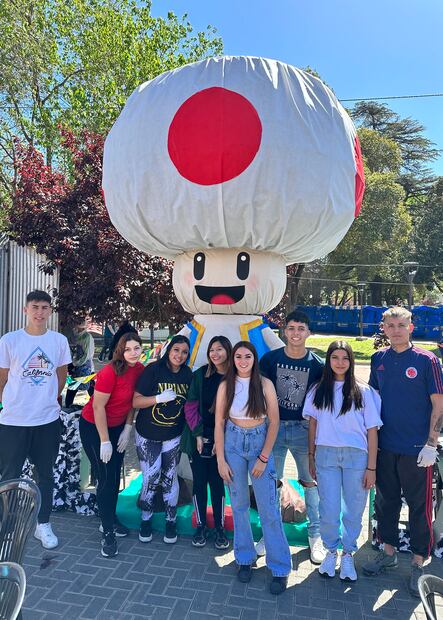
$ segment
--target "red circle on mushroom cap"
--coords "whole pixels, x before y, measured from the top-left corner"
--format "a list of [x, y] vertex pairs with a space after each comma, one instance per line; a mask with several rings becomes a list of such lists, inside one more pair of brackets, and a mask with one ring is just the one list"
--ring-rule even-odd
[[354, 150], [356, 167], [355, 182], [355, 218], [359, 215], [361, 209], [363, 198], [365, 186], [365, 181], [363, 163], [363, 159], [360, 145], [359, 140], [357, 135], [354, 142]]
[[168, 135], [168, 151], [171, 159], [180, 174], [189, 181], [202, 185], [212, 185], [228, 181], [240, 175], [252, 162], [260, 146], [262, 133], [262, 125], [256, 109], [245, 97], [231, 90], [219, 87], [212, 87], [196, 93], [186, 100], [177, 111], [170, 125]]

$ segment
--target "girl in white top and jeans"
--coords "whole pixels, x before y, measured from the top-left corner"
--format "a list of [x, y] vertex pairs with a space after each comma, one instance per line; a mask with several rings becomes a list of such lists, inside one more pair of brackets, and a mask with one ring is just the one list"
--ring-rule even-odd
[[252, 575], [251, 566], [257, 558], [249, 518], [249, 495], [248, 472], [251, 478], [265, 540], [267, 565], [273, 576], [270, 592], [278, 595], [286, 589], [288, 576], [291, 569], [291, 560], [289, 548], [283, 529], [278, 502], [276, 473], [273, 457], [271, 452], [278, 432], [279, 424], [278, 404], [274, 386], [270, 380], [260, 376], [256, 349], [248, 342], [242, 341], [235, 345], [227, 372], [218, 389], [216, 403], [215, 438], [216, 451], [219, 473], [229, 487], [234, 520], [234, 556], [239, 567], [238, 577], [241, 582], [249, 582]]
[[[381, 402], [377, 393], [370, 387], [357, 381], [354, 375], [354, 356], [351, 346], [346, 341], [334, 341], [329, 346], [322, 378], [312, 387], [305, 400], [303, 416], [309, 420], [309, 459], [311, 476], [317, 480], [320, 502], [320, 535], [328, 552], [319, 569], [321, 576], [335, 577], [338, 545], [343, 544], [340, 571], [340, 578], [345, 581], [357, 581], [357, 576], [352, 555], [357, 549], [357, 540], [361, 530], [363, 513], [366, 503], [368, 490], [374, 486], [377, 454], [377, 430], [382, 424], [380, 416]], [[343, 528], [340, 537], [340, 520]]]

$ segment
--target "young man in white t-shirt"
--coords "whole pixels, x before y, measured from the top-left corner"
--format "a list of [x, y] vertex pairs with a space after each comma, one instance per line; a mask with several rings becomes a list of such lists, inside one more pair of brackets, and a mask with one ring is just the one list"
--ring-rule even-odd
[[35, 537], [40, 540], [44, 548], [50, 549], [58, 546], [58, 540], [52, 530], [49, 520], [52, 507], [54, 479], [53, 468], [59, 448], [61, 430], [59, 398], [66, 382], [67, 366], [71, 361], [70, 349], [66, 337], [47, 328], [47, 322], [52, 312], [50, 296], [43, 291], [35, 290], [27, 295], [24, 311], [27, 317], [27, 327], [5, 334], [0, 340], [0, 401], [3, 407], [0, 413], [0, 474], [2, 481], [21, 477], [24, 461], [29, 457], [36, 469], [41, 497], [41, 505]]

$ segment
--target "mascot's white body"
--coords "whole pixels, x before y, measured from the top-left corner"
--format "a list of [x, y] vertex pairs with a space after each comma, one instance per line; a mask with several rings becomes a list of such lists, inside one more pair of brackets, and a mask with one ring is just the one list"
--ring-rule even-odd
[[344, 236], [361, 208], [364, 185], [363, 167], [358, 140], [352, 122], [333, 94], [319, 79], [281, 62], [251, 57], [226, 57], [204, 60], [166, 73], [144, 84], [132, 94], [105, 142], [103, 185], [106, 203], [113, 224], [128, 241], [142, 251], [174, 259], [173, 286], [179, 302], [195, 317], [181, 332], [191, 337], [191, 364], [195, 369], [206, 362], [206, 346], [212, 336], [225, 334], [233, 343], [246, 339], [254, 343], [260, 355], [283, 344], [258, 315], [276, 307], [285, 292], [287, 264], [311, 261], [332, 251]]

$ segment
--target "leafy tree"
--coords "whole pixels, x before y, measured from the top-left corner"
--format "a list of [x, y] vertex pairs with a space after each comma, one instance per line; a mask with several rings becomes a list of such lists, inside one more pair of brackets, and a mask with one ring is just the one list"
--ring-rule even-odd
[[65, 130], [62, 144], [72, 162], [72, 181], [45, 164], [42, 154], [33, 147], [16, 145], [18, 177], [16, 193], [10, 219], [10, 231], [17, 242], [34, 246], [38, 252], [46, 254], [47, 262], [43, 269], [50, 272], [56, 267], [60, 267], [60, 288], [57, 299], [57, 304], [65, 323], [69, 324], [78, 315], [89, 313], [98, 321], [123, 317], [152, 324], [168, 324], [175, 328], [185, 320], [185, 314], [173, 297], [171, 283], [172, 263], [158, 257], [149, 257], [126, 242], [111, 224], [101, 192], [103, 137], [85, 131], [80, 138]]
[[443, 245], [442, 241], [443, 237], [443, 177], [440, 177], [435, 184], [429, 193], [428, 197], [427, 206], [423, 211], [420, 219], [416, 224], [413, 235], [413, 239], [415, 246], [415, 259], [421, 265], [417, 273], [417, 281], [427, 283], [429, 287], [436, 286], [441, 293], [443, 293]]
[[425, 127], [417, 121], [409, 117], [402, 118], [396, 113], [389, 109], [387, 105], [372, 101], [362, 101], [357, 103], [351, 111], [351, 115], [356, 122], [364, 128], [371, 129], [396, 143], [400, 150], [401, 158], [401, 165], [399, 181], [404, 188], [406, 201], [411, 197], [417, 199], [428, 190], [435, 178], [428, 167], [429, 163], [433, 161], [439, 156], [439, 152], [434, 143], [423, 134]]
[[0, 4], [0, 131], [0, 185], [11, 200], [15, 189], [15, 152], [13, 138], [18, 137], [22, 143], [32, 145], [45, 153], [46, 164], [64, 168], [64, 152], [60, 148], [59, 124], [76, 132], [85, 129], [105, 134], [119, 114], [130, 93], [140, 84], [166, 70], [222, 52], [222, 44], [210, 26], [203, 32], [195, 33], [186, 16], [179, 18], [172, 12], [165, 18], [151, 16], [151, 2], [143, 0], [3, 0]]
[[3, 0], [0, 4], [0, 144], [0, 228], [9, 231], [19, 243], [33, 245], [48, 257], [47, 270], [60, 266], [61, 276], [58, 306], [67, 318], [89, 310], [98, 319], [128, 316], [136, 320], [180, 324], [184, 318], [183, 311], [173, 296], [171, 284], [171, 264], [163, 259], [149, 258], [128, 245], [111, 225], [101, 197], [101, 162], [103, 138], [119, 114], [131, 92], [140, 84], [166, 70], [222, 52], [222, 43], [211, 26], [201, 32], [195, 32], [185, 14], [181, 19], [171, 12], [164, 18], [152, 16], [150, 0]]
[[[394, 280], [400, 281], [405, 278], [395, 267], [354, 267], [355, 264], [401, 264], [405, 258], [403, 252], [407, 244], [411, 230], [411, 218], [404, 204], [404, 190], [398, 182], [398, 173], [402, 160], [399, 146], [392, 140], [371, 129], [362, 128], [358, 131], [361, 144], [365, 169], [366, 189], [361, 212], [336, 250], [329, 255], [327, 262], [332, 264], [324, 270], [331, 279], [375, 282], [370, 287], [372, 303], [382, 304], [382, 282]], [[344, 285], [335, 287], [336, 293], [344, 286], [346, 295], [354, 296], [355, 288]], [[344, 268], [332, 267], [333, 263], [350, 265]], [[392, 296], [399, 296], [399, 290], [392, 290]], [[335, 301], [341, 302], [336, 294]]]

